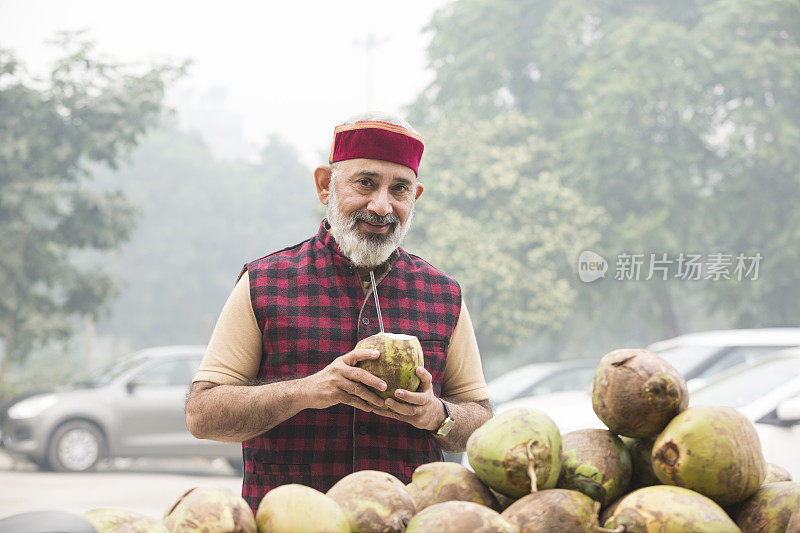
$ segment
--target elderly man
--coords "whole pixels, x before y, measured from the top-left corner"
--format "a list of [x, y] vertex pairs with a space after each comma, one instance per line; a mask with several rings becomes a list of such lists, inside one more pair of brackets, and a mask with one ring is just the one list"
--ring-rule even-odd
[[[335, 128], [329, 166], [319, 166], [314, 173], [318, 197], [328, 211], [315, 237], [247, 264], [224, 307], [194, 381], [186, 407], [187, 427], [198, 438], [242, 442], [244, 463], [243, 496], [254, 509], [268, 490], [281, 484], [300, 483], [324, 491], [348, 473], [366, 469], [387, 471], [407, 483], [417, 465], [442, 459], [442, 451], [463, 451], [468, 435], [491, 416], [474, 332], [457, 282], [399, 246], [410, 226], [416, 201], [424, 190], [416, 175], [423, 149], [422, 138], [403, 120], [390, 115], [372, 113], [358, 116]], [[359, 361], [378, 357], [378, 351], [354, 348], [357, 341], [380, 331], [369, 272], [374, 272], [385, 331], [415, 335], [422, 345], [425, 365], [415, 369], [421, 382], [417, 391], [397, 390], [395, 399], [382, 400], [373, 390], [386, 390], [387, 383], [355, 365]]]

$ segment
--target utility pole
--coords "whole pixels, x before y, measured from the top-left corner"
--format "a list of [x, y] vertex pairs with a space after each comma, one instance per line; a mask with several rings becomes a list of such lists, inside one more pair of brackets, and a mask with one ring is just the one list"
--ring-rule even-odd
[[373, 97], [374, 93], [374, 85], [373, 81], [375, 76], [374, 61], [374, 53], [377, 48], [390, 40], [388, 38], [378, 39], [374, 33], [369, 33], [366, 38], [353, 41], [353, 44], [364, 49], [365, 57], [365, 110], [373, 110], [374, 101]]

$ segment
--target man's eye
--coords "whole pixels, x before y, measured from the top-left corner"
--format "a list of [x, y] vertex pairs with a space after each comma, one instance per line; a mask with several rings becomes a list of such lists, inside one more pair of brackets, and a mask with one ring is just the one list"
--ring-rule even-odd
[[371, 185], [371, 180], [370, 180], [366, 178], [361, 178], [363, 179], [359, 179], [357, 183], [365, 187], [367, 187]]
[[404, 184], [399, 184], [395, 186], [394, 189], [399, 192], [405, 192], [409, 190], [410, 190], [408, 186]]

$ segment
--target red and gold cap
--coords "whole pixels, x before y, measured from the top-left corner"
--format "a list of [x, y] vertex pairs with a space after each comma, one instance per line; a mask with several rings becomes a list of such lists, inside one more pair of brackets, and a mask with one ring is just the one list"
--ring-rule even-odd
[[422, 137], [401, 126], [386, 122], [378, 121], [358, 121], [353, 124], [341, 125], [336, 127], [334, 131], [334, 139], [329, 160], [330, 164], [347, 159], [364, 158], [382, 160], [396, 163], [409, 167], [417, 174], [424, 147]]

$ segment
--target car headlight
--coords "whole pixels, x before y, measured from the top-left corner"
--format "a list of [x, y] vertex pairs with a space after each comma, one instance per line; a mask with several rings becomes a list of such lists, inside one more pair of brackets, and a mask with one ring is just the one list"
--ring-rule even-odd
[[52, 406], [56, 403], [56, 396], [51, 394], [30, 397], [15, 404], [8, 409], [7, 414], [10, 419], [28, 419], [36, 416], [46, 409]]

